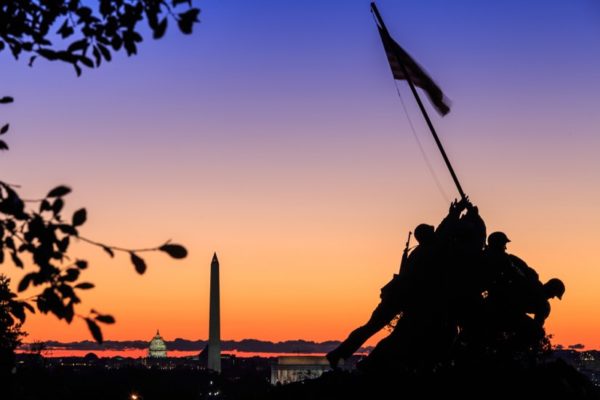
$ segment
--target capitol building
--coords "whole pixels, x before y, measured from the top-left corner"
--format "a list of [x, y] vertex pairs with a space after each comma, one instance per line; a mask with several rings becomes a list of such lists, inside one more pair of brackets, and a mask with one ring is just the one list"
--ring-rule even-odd
[[155, 359], [163, 359], [167, 357], [167, 347], [158, 330], [157, 331], [155, 337], [150, 341], [148, 351], [148, 358]]

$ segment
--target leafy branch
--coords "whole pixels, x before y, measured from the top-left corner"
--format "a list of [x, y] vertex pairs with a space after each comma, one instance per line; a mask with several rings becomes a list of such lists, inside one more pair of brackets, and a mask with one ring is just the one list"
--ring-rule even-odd
[[[198, 22], [199, 8], [193, 8], [190, 0], [98, 0], [98, 8], [94, 10], [79, 0], [68, 0], [48, 1], [30, 0], [24, 1], [4, 2], [0, 9], [0, 51], [8, 48], [16, 60], [23, 54], [29, 54], [29, 67], [39, 57], [52, 61], [61, 61], [71, 64], [79, 76], [83, 66], [90, 68], [99, 67], [103, 61], [111, 61], [113, 54], [124, 50], [128, 56], [136, 54], [138, 45], [144, 40], [139, 32], [139, 22], [146, 20], [155, 40], [165, 36], [169, 17], [176, 22], [180, 31], [185, 34], [191, 34], [193, 25]], [[58, 50], [49, 38], [54, 33], [66, 44]]]
[[[147, 269], [146, 262], [138, 253], [161, 251], [175, 259], [181, 259], [187, 257], [187, 250], [181, 245], [168, 241], [161, 245], [147, 248], [132, 249], [104, 244], [79, 235], [79, 229], [87, 220], [87, 212], [85, 208], [77, 209], [68, 220], [64, 215], [65, 197], [71, 192], [71, 188], [61, 185], [52, 189], [42, 199], [27, 202], [37, 205], [37, 209], [28, 209], [25, 202], [17, 192], [18, 186], [0, 181], [0, 264], [4, 263], [7, 254], [15, 266], [21, 269], [25, 266], [24, 258], [26, 255], [37, 269], [24, 275], [16, 287], [19, 293], [28, 290], [30, 286], [39, 287], [40, 292], [24, 300], [19, 300], [16, 294], [7, 289], [0, 301], [4, 308], [4, 312], [23, 323], [26, 318], [26, 311], [33, 313], [35, 309], [44, 314], [50, 313], [70, 324], [75, 316], [83, 318], [96, 342], [102, 342], [102, 333], [98, 323], [111, 324], [115, 321], [111, 315], [99, 313], [93, 309], [87, 317], [75, 313], [75, 308], [81, 301], [78, 293], [82, 290], [94, 289], [94, 283], [79, 281], [82, 271], [88, 268], [88, 261], [78, 259], [71, 262], [68, 252], [73, 240], [79, 240], [100, 247], [113, 258], [116, 252], [128, 253], [135, 270], [142, 275]], [[7, 123], [0, 131], [4, 135], [9, 129]], [[9, 148], [4, 141], [0, 141], [0, 147]]]
[[[41, 292], [22, 301], [9, 287], [10, 279], [0, 274], [0, 365], [14, 365], [14, 351], [24, 333], [20, 328], [26, 317], [26, 311], [52, 314], [68, 323], [76, 316], [83, 319], [95, 340], [101, 343], [103, 338], [99, 323], [110, 324], [115, 322], [113, 317], [93, 310], [86, 316], [75, 314], [75, 306], [80, 303], [79, 291], [93, 289], [93, 283], [79, 281], [81, 272], [89, 266], [86, 260], [70, 261], [68, 250], [72, 240], [77, 239], [100, 247], [113, 258], [115, 252], [126, 252], [138, 273], [144, 274], [147, 263], [138, 253], [150, 251], [161, 251], [176, 259], [186, 258], [187, 252], [183, 246], [167, 242], [157, 247], [138, 249], [129, 249], [108, 245], [80, 236], [78, 229], [87, 220], [87, 211], [82, 207], [71, 216], [70, 223], [63, 220], [64, 197], [72, 190], [62, 185], [52, 189], [43, 199], [23, 199], [17, 192], [20, 186], [0, 181], [0, 265], [8, 255], [17, 268], [24, 269], [23, 256], [28, 256], [37, 270], [25, 274], [18, 285], [18, 291], [23, 292], [31, 286], [38, 287]], [[96, 10], [89, 7], [89, 3], [81, 0], [22, 0], [4, 2], [0, 6], [0, 52], [8, 49], [16, 60], [22, 55], [29, 55], [29, 67], [39, 57], [52, 61], [60, 61], [72, 65], [79, 77], [83, 67], [98, 68], [102, 63], [111, 61], [114, 54], [124, 51], [128, 56], [134, 55], [143, 39], [139, 31], [140, 22], [146, 20], [155, 40], [164, 36], [169, 20], [175, 21], [183, 34], [191, 34], [194, 24], [198, 22], [199, 9], [192, 7], [192, 0], [98, 0]], [[0, 137], [10, 131], [10, 123], [0, 123]], [[2, 96], [0, 106], [11, 103], [15, 100], [10, 96]], [[0, 138], [0, 151], [9, 149], [8, 144]], [[37, 210], [30, 209], [33, 204], [39, 204]]]
[[98, 242], [89, 239], [81, 236], [77, 236], [78, 239], [93, 245], [100, 247], [108, 254], [112, 257], [114, 257], [116, 251], [128, 253], [133, 264], [136, 270], [139, 274], [143, 274], [146, 269], [146, 262], [136, 253], [145, 252], [150, 252], [161, 251], [166, 253], [173, 258], [180, 259], [187, 257], [187, 250], [182, 246], [178, 244], [173, 244], [168, 241], [163, 244], [163, 245], [150, 248], [135, 249], [131, 249], [115, 246], [111, 246]]

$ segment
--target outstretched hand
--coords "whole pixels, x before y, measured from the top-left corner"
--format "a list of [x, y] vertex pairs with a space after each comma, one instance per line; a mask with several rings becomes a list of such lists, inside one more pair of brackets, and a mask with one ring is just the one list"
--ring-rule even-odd
[[475, 208], [468, 196], [466, 196], [459, 201], [457, 206], [461, 209], [461, 211], [466, 209], [467, 210], [472, 210]]
[[451, 214], [455, 214], [460, 212], [458, 209], [458, 201], [456, 198], [455, 200], [451, 202], [449, 210], [450, 215]]

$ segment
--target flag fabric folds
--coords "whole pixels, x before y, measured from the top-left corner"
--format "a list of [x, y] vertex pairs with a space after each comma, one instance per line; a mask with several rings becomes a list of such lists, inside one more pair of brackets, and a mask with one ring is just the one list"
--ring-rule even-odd
[[433, 81], [419, 64], [415, 62], [409, 54], [399, 45], [393, 40], [387, 31], [378, 26], [378, 28], [394, 79], [403, 80], [407, 80], [406, 72], [412, 83], [426, 92], [431, 102], [439, 113], [443, 116], [447, 114], [450, 110], [450, 102], [445, 96], [437, 84]]

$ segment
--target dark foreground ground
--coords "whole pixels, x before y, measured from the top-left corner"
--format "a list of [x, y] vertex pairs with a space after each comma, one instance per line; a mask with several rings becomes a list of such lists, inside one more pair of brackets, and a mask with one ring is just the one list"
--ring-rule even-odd
[[332, 371], [315, 380], [276, 387], [269, 385], [267, 371], [254, 372], [250, 371], [235, 377], [226, 378], [217, 376], [204, 370], [176, 369], [171, 370], [151, 369], [135, 366], [110, 370], [98, 368], [26, 368], [19, 371], [11, 382], [1, 384], [0, 399], [59, 399], [63, 400], [78, 399], [121, 399], [125, 400], [202, 399], [291, 399], [380, 399], [395, 398], [402, 399], [451, 398], [508, 399], [600, 399], [600, 392], [589, 380], [563, 361], [558, 360], [532, 368], [499, 368], [491, 366], [465, 369], [455, 367], [428, 373], [414, 374], [402, 374], [394, 373], [369, 376], [355, 372]]
[[449, 368], [421, 374], [399, 374], [395, 373], [370, 376], [351, 373], [337, 372], [323, 375], [321, 379], [274, 388], [266, 398], [271, 399], [316, 399], [472, 399], [503, 399], [507, 400], [526, 399], [600, 399], [600, 390], [587, 378], [562, 360], [558, 360], [531, 368], [512, 367], [508, 368], [488, 365], [475, 368]]
[[15, 376], [9, 387], [3, 384], [0, 399], [31, 400], [38, 399], [59, 400], [101, 400], [132, 400], [195, 399], [241, 398], [245, 396], [238, 392], [266, 394], [270, 387], [267, 378], [261, 374], [249, 374], [230, 379], [225, 379], [204, 370], [178, 369], [169, 370], [153, 369], [132, 366], [118, 369], [84, 368], [80, 369], [68, 368], [56, 368], [52, 369], [36, 368], [21, 369]]

